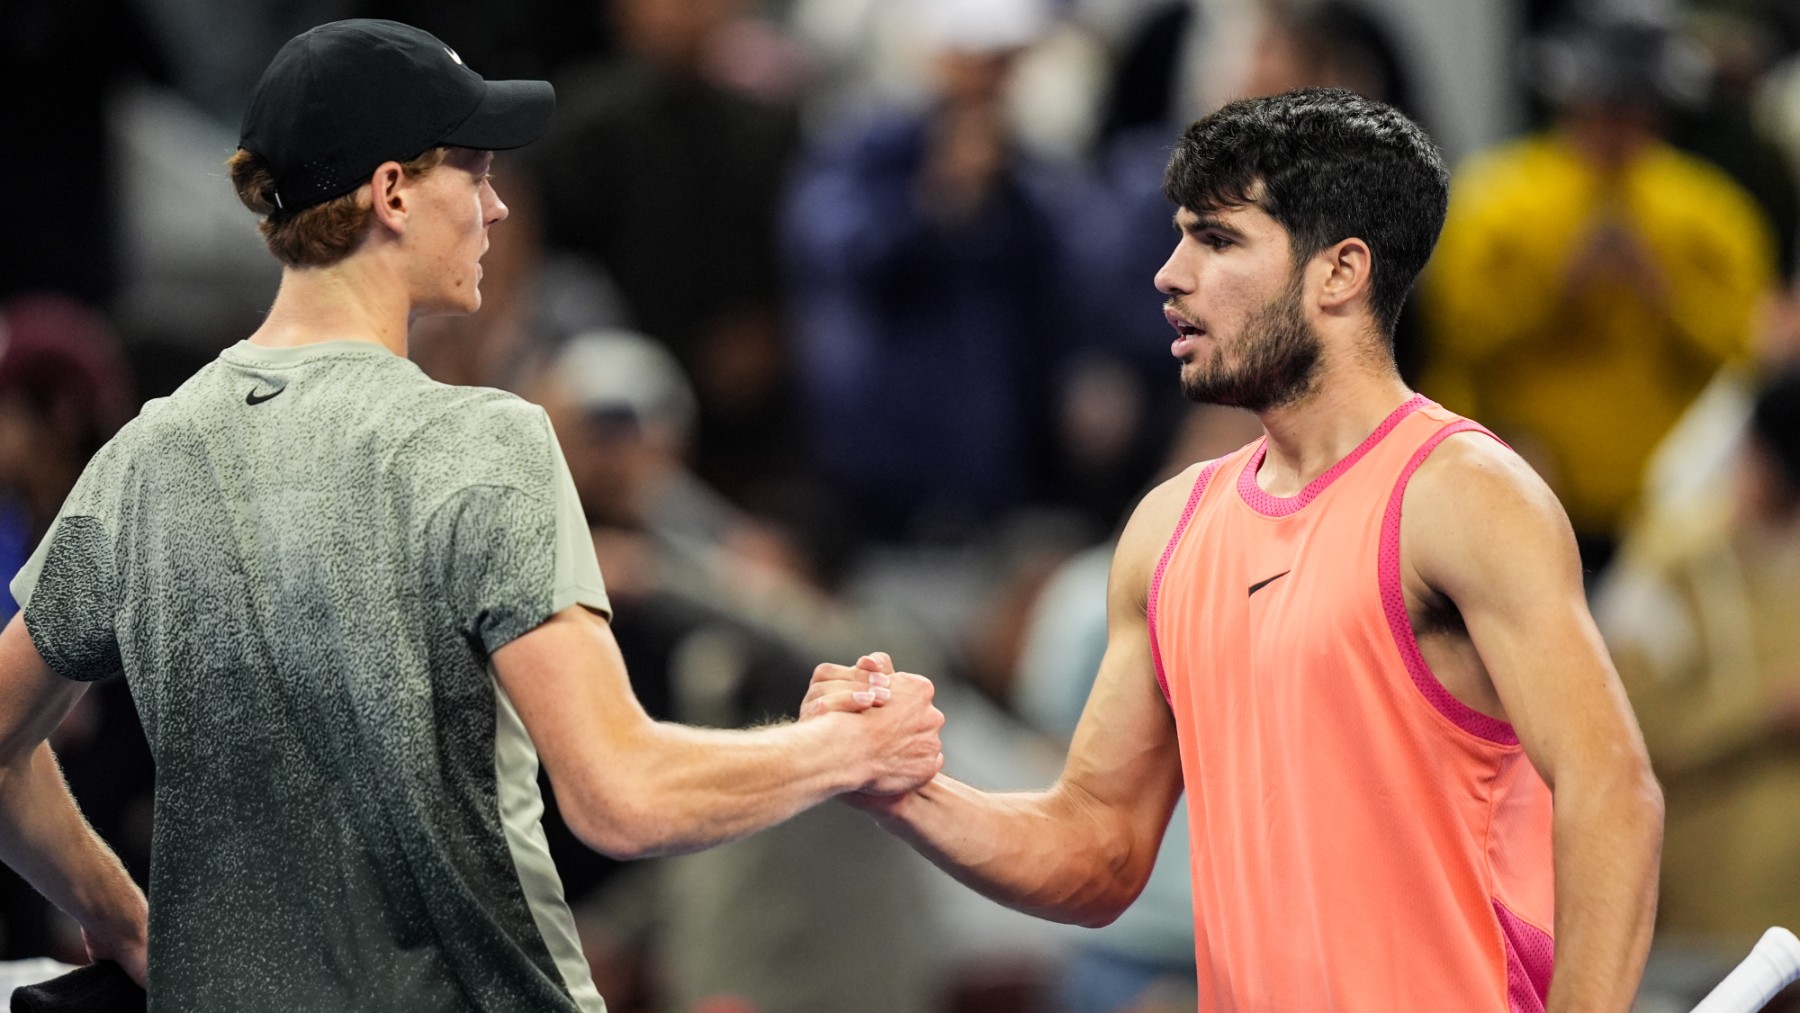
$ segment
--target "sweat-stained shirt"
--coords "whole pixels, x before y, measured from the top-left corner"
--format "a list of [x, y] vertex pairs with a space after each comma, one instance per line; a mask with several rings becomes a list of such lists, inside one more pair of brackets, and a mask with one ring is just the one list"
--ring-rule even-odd
[[168, 398], [153, 401], [89, 464], [39, 548], [11, 585], [39, 654], [61, 676], [87, 681], [124, 671], [157, 764], [150, 885], [150, 1009], [156, 1013], [223, 1011], [410, 1011], [543, 1010], [603, 1013], [541, 832], [536, 751], [488, 663], [493, 652], [573, 604], [607, 615], [609, 604], [568, 468], [542, 410], [502, 391], [441, 385], [378, 344], [347, 339], [288, 349], [235, 344]]

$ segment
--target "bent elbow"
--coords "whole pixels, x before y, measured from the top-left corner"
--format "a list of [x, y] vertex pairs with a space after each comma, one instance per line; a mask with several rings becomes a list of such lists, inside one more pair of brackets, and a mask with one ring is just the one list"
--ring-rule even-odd
[[1660, 840], [1664, 830], [1665, 810], [1664, 792], [1646, 761], [1643, 767], [1634, 793], [1642, 812], [1646, 830], [1652, 830]]
[[633, 861], [659, 854], [659, 841], [651, 812], [627, 798], [584, 793], [563, 806], [562, 815], [571, 832], [587, 847], [609, 858], [620, 861]]
[[1130, 906], [1130, 900], [1121, 903], [1100, 905], [1093, 905], [1083, 910], [1073, 923], [1082, 927], [1093, 929], [1105, 928], [1115, 922]]
[[1078, 878], [1079, 886], [1064, 900], [1062, 921], [1096, 929], [1111, 925], [1134, 903], [1147, 886], [1157, 860], [1161, 842], [1161, 826], [1156, 834], [1134, 833], [1134, 826], [1122, 820], [1096, 819], [1095, 850], [1089, 853], [1092, 862], [1082, 862], [1086, 869]]
[[1113, 923], [1132, 905], [1146, 888], [1151, 870], [1151, 862], [1124, 863], [1108, 881], [1098, 884], [1092, 895], [1080, 899], [1070, 906], [1068, 922], [1088, 928], [1103, 928]]
[[632, 861], [655, 856], [656, 850], [648, 840], [616, 827], [609, 826], [592, 830], [575, 831], [577, 838], [590, 849], [615, 861]]

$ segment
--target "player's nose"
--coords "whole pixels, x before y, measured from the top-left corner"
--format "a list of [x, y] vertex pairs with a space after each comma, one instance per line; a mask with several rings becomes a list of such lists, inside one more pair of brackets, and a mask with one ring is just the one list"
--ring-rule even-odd
[[1178, 246], [1155, 274], [1154, 281], [1157, 290], [1165, 295], [1172, 296], [1190, 294], [1194, 289], [1191, 272], [1186, 270], [1182, 262], [1181, 250]]

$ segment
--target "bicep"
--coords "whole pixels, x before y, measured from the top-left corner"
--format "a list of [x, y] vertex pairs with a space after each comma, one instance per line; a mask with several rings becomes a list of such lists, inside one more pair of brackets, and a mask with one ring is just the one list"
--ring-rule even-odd
[[85, 692], [86, 684], [59, 676], [42, 658], [31, 638], [21, 613], [14, 616], [0, 633], [0, 764], [30, 756]]
[[606, 620], [577, 605], [556, 613], [543, 623], [496, 649], [491, 657], [496, 679], [516, 710], [558, 792], [596, 802], [593, 793], [604, 790], [606, 773], [621, 771], [620, 757], [633, 733], [651, 723], [630, 687], [624, 661]]
[[1116, 814], [1123, 816], [1134, 828], [1160, 837], [1183, 786], [1173, 717], [1154, 678], [1147, 628], [1140, 616], [1138, 623], [1110, 626], [1108, 646], [1072, 743], [1062, 782]]
[[1551, 786], [1564, 765], [1643, 752], [1642, 740], [1618, 677], [1586, 604], [1579, 558], [1571, 528], [1552, 492], [1516, 455], [1482, 438], [1447, 440], [1445, 460], [1428, 460], [1407, 496], [1407, 506], [1420, 520], [1408, 526], [1410, 563], [1424, 585], [1453, 601], [1508, 719], [1534, 765]]
[[1108, 642], [1099, 670], [1075, 733], [1062, 782], [1130, 820], [1135, 827], [1160, 835], [1183, 788], [1174, 717], [1157, 681], [1145, 605], [1154, 561], [1175, 524], [1188, 483], [1177, 480], [1147, 496], [1121, 535], [1108, 583]]

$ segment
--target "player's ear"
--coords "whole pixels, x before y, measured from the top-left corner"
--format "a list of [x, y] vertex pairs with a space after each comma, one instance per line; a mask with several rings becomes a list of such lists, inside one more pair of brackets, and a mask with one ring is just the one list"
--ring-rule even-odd
[[398, 234], [404, 232], [410, 209], [409, 178], [400, 163], [388, 160], [377, 167], [371, 177], [370, 184], [371, 210], [377, 223]]
[[1351, 237], [1329, 246], [1315, 258], [1315, 264], [1322, 264], [1323, 272], [1319, 294], [1319, 307], [1326, 312], [1339, 312], [1359, 300], [1365, 300], [1371, 295], [1373, 276], [1373, 255], [1367, 243], [1359, 238]]

